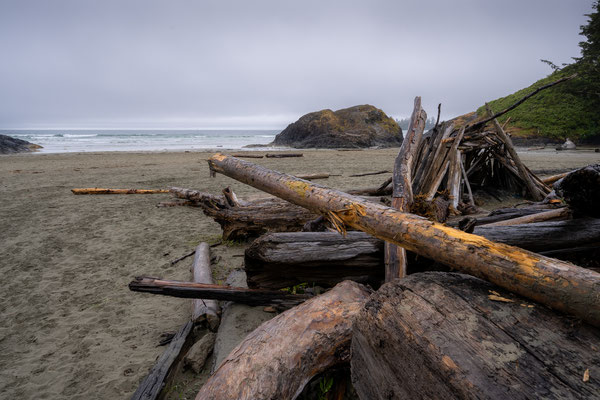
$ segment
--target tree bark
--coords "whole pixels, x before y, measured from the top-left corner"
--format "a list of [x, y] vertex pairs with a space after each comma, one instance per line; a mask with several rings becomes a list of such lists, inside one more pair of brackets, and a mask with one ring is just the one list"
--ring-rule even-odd
[[383, 264], [383, 242], [362, 232], [348, 232], [345, 237], [336, 232], [300, 232], [296, 233], [273, 233], [261, 236], [245, 250], [245, 267], [249, 288], [279, 289], [305, 283], [328, 287], [345, 280], [351, 280], [376, 286], [384, 279]]
[[600, 359], [590, 345], [600, 341], [600, 330], [585, 324], [574, 324], [570, 318], [531, 303], [481, 280], [460, 274], [448, 273], [423, 273], [409, 276], [405, 279], [386, 284], [372, 296], [355, 321], [353, 328], [351, 369], [354, 387], [361, 399], [540, 399], [578, 398], [583, 399], [600, 398], [600, 379], [583, 380], [584, 372], [600, 370]]
[[[192, 321], [196, 323], [206, 321], [207, 325], [211, 331], [215, 331], [218, 327], [220, 322], [219, 311], [220, 309], [218, 301], [206, 299], [194, 299], [192, 302]], [[214, 284], [212, 277], [210, 250], [208, 243], [202, 242], [197, 246], [192, 266], [193, 276], [193, 282], [203, 284]]]
[[320, 186], [234, 158], [216, 154], [209, 159], [210, 166], [223, 174], [326, 216], [343, 231], [347, 225], [403, 247], [418, 254], [453, 267], [459, 271], [483, 278], [507, 289], [558, 310], [574, 314], [595, 325], [600, 325], [600, 274], [576, 266], [572, 264], [545, 257], [514, 247], [492, 242], [482, 237], [456, 230], [411, 214], [401, 212], [379, 204], [367, 202], [347, 194]]
[[354, 318], [367, 300], [370, 293], [363, 287], [353, 282], [346, 281], [339, 284], [328, 292], [289, 310], [266, 322], [246, 337], [244, 341], [234, 349], [201, 389], [197, 395], [196, 400], [263, 399], [294, 399], [313, 376], [331, 367], [349, 360], [350, 335]]
[[[407, 132], [395, 161], [392, 179], [392, 207], [400, 211], [408, 211], [413, 201], [412, 182], [412, 174], [417, 150], [421, 141], [427, 117], [426, 113], [421, 106], [421, 97], [416, 97], [414, 101], [414, 109], [412, 114]], [[407, 261], [405, 249], [392, 243], [386, 242], [385, 247], [385, 281], [387, 282], [397, 278], [403, 278], [406, 274]]]
[[129, 289], [133, 291], [183, 298], [208, 299], [231, 301], [252, 306], [271, 305], [283, 308], [289, 308], [301, 303], [310, 298], [310, 295], [300, 294], [291, 294], [281, 291], [277, 291], [254, 289], [248, 289], [221, 285], [201, 284], [200, 283], [165, 280], [147, 277], [137, 277], [135, 280], [129, 283]]

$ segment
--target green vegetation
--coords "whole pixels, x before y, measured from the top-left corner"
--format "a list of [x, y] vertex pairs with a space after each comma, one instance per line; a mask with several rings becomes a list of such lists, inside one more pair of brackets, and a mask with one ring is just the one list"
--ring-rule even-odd
[[[549, 61], [543, 59], [554, 71], [551, 75], [538, 81], [529, 87], [508, 96], [489, 102], [493, 112], [501, 111], [514, 103], [537, 88], [543, 85], [572, 74], [577, 73], [576, 78], [543, 91], [500, 118], [501, 123], [510, 118], [510, 132], [515, 136], [541, 136], [563, 140], [567, 137], [574, 139], [589, 139], [593, 137], [600, 137], [600, 18], [598, 10], [598, 0], [593, 5], [594, 13], [586, 15], [590, 18], [587, 25], [581, 27], [581, 33], [587, 38], [586, 42], [581, 42], [582, 56], [575, 59], [574, 63], [561, 68]], [[478, 117], [486, 115], [484, 105], [477, 110]]]

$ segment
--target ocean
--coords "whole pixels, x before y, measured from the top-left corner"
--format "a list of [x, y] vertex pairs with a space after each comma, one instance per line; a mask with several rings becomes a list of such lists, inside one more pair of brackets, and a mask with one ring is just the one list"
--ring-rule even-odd
[[0, 134], [6, 135], [21, 139], [43, 146], [39, 153], [91, 152], [108, 151], [162, 151], [189, 150], [240, 149], [245, 146], [255, 144], [265, 145], [273, 141], [279, 130], [0, 130]]

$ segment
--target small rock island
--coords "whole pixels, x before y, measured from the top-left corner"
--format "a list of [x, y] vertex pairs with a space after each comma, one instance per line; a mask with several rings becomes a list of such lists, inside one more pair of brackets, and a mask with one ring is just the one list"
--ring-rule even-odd
[[306, 114], [297, 121], [291, 124], [276, 137], [272, 145], [289, 146], [299, 148], [357, 148], [380, 147], [392, 147], [399, 146], [403, 139], [402, 130], [394, 119], [390, 118], [381, 110], [371, 105], [360, 105], [334, 111], [327, 109]]
[[4, 135], [0, 135], [0, 154], [9, 154], [35, 151], [39, 149], [43, 147], [20, 139], [14, 138], [10, 136]]

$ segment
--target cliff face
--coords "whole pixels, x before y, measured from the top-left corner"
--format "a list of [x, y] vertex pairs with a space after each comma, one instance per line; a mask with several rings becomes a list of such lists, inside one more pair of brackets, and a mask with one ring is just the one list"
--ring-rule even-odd
[[4, 135], [0, 135], [0, 154], [8, 154], [34, 151], [37, 149], [41, 148], [41, 146], [19, 139]]
[[393, 119], [389, 117], [382, 111], [371, 105], [361, 105], [335, 111], [335, 112], [328, 109], [310, 113], [303, 116], [297, 121], [291, 124], [274, 139], [273, 145], [283, 145], [301, 148], [358, 148], [378, 146], [383, 147], [399, 146], [402, 142], [403, 137], [401, 129]]

